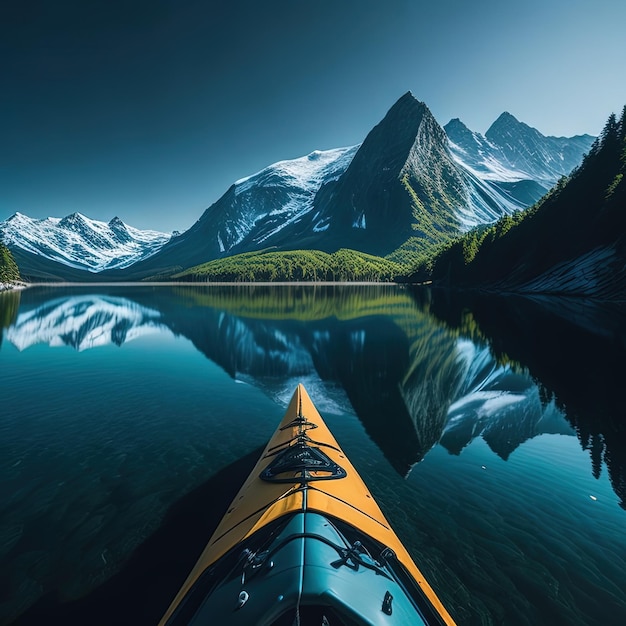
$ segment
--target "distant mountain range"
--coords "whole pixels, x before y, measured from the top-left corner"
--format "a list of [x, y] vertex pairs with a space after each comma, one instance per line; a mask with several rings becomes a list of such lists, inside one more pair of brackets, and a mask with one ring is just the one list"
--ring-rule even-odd
[[538, 201], [558, 179], [577, 166], [595, 138], [585, 135], [569, 138], [547, 137], [504, 112], [482, 137], [454, 119], [442, 129], [426, 105], [408, 93], [401, 97], [359, 146], [314, 152], [298, 159], [276, 163], [253, 175], [235, 182], [218, 201], [209, 207], [189, 230], [172, 237], [163, 233], [133, 229], [116, 218], [107, 225], [75, 214], [62, 219], [33, 220], [18, 213], [0, 225], [0, 234], [12, 252], [24, 276], [75, 280], [99, 278], [113, 280], [167, 275], [220, 257], [264, 249], [319, 249], [330, 253], [344, 247], [383, 256], [407, 249], [423, 251], [477, 225], [489, 223]]
[[6, 221], [0, 223], [0, 237], [13, 252], [29, 254], [63, 264], [69, 267], [92, 272], [98, 272], [108, 269], [128, 267], [134, 263], [155, 253], [170, 239], [171, 235], [156, 231], [140, 230], [127, 225], [117, 216], [107, 223], [90, 219], [79, 213], [74, 213], [63, 218], [32, 219], [20, 213], [16, 213]]

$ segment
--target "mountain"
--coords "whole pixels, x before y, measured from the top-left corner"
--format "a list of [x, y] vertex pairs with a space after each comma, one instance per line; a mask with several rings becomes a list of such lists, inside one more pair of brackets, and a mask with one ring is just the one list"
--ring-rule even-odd
[[[535, 161], [531, 174], [517, 166], [514, 159], [509, 159], [501, 146], [487, 139], [482, 135], [467, 128], [457, 117], [450, 121], [444, 128], [448, 137], [451, 154], [458, 164], [479, 179], [490, 184], [503, 194], [514, 199], [525, 207], [531, 205], [542, 197], [558, 179], [560, 175], [570, 173], [565, 166], [563, 173], [555, 178], [552, 171], [544, 169], [541, 163]], [[584, 150], [582, 150], [577, 160], [570, 169], [576, 166], [582, 158]], [[515, 151], [517, 144], [514, 140], [509, 143]], [[520, 131], [528, 127], [518, 122]], [[523, 140], [523, 132], [519, 132], [518, 142]], [[524, 165], [521, 158], [519, 164]]]
[[194, 266], [214, 259], [244, 251], [269, 247], [273, 244], [268, 239], [278, 232], [301, 219], [303, 215], [311, 211], [314, 199], [321, 186], [342, 176], [359, 146], [323, 151], [315, 151], [306, 156], [291, 160], [280, 161], [251, 176], [243, 178], [234, 183], [220, 199], [208, 208], [191, 228], [171, 240], [153, 257], [146, 261], [135, 264], [127, 274], [136, 277], [166, 273]]
[[457, 231], [463, 224], [455, 209], [468, 204], [467, 181], [450, 156], [445, 134], [426, 106], [407, 93], [397, 101], [379, 124], [370, 131], [342, 177], [320, 189], [314, 201], [312, 211], [302, 220], [274, 238], [275, 244], [282, 248], [294, 241], [308, 241], [310, 245], [330, 251], [345, 247], [383, 256], [391, 252], [414, 235], [432, 242], [438, 238], [437, 231]]
[[[458, 120], [453, 120], [443, 129], [426, 106], [407, 91], [358, 146], [315, 152], [297, 159], [281, 161], [234, 183], [219, 200], [209, 207], [189, 230], [166, 241], [157, 237], [145, 240], [120, 222], [103, 225], [74, 214], [58, 223], [50, 219], [39, 222], [17, 215], [10, 219], [24, 222], [22, 237], [6, 238], [25, 274], [80, 280], [83, 271], [98, 272], [98, 279], [128, 280], [168, 276], [215, 259], [273, 248], [277, 250], [314, 249], [330, 253], [347, 248], [404, 262], [476, 226], [493, 223], [504, 215], [511, 215], [537, 201], [560, 176], [578, 163], [592, 139], [589, 135], [571, 139], [546, 137], [506, 113], [496, 120], [485, 137], [469, 130]], [[89, 230], [88, 244], [57, 242], [57, 225], [69, 229], [73, 237]], [[30, 238], [27, 234], [37, 223], [37, 234]], [[109, 238], [115, 238], [115, 247], [109, 244]]]
[[595, 141], [582, 163], [568, 179], [563, 179], [531, 210], [501, 221], [494, 226], [479, 233], [469, 233], [445, 251], [416, 270], [411, 280], [428, 280], [459, 287], [478, 287], [495, 291], [514, 291], [520, 293], [543, 293], [586, 296], [604, 300], [623, 300], [626, 295], [626, 200], [626, 106], [620, 120], [611, 115], [600, 137]]
[[[534, 203], [563, 175], [579, 164], [585, 151], [592, 143], [594, 137], [566, 138], [545, 138], [537, 131], [515, 120], [514, 128], [520, 142], [520, 156], [505, 146], [517, 140], [505, 128], [506, 113], [491, 126], [489, 137], [494, 146], [504, 145], [493, 158], [494, 167], [488, 172], [473, 168], [461, 158], [445, 130], [436, 121], [426, 105], [407, 92], [393, 105], [384, 118], [368, 135], [359, 147], [343, 175], [323, 184], [314, 199], [310, 210], [303, 211], [296, 220], [265, 238], [264, 242], [282, 249], [298, 246], [333, 252], [340, 248], [353, 248], [360, 251], [383, 256], [410, 242], [413, 247], [424, 249], [477, 225], [493, 222], [503, 215], [511, 214]], [[243, 244], [236, 252], [250, 251], [259, 247]], [[537, 158], [530, 158], [537, 151]]]
[[238, 181], [213, 205], [209, 207], [193, 227], [169, 243], [156, 255], [136, 265], [126, 274], [138, 278], [150, 275], [162, 275], [221, 257], [268, 248], [283, 250], [299, 248], [333, 252], [343, 247], [378, 255], [387, 255], [401, 246], [422, 250], [480, 224], [492, 222], [529, 205], [546, 192], [551, 172], [541, 172], [540, 181], [528, 180], [526, 173], [516, 173], [510, 164], [500, 162], [498, 176], [465, 163], [425, 104], [408, 92], [399, 99], [359, 146], [315, 153], [302, 158], [275, 164], [253, 176]]
[[170, 238], [169, 234], [148, 230], [140, 230], [127, 225], [116, 216], [108, 223], [92, 220], [76, 212], [63, 218], [33, 219], [20, 213], [16, 213], [4, 222], [0, 222], [0, 237], [13, 252], [24, 275], [29, 275], [31, 270], [39, 261], [49, 268], [55, 266], [63, 273], [63, 266], [81, 271], [78, 275], [83, 276], [82, 271], [94, 273], [113, 268], [124, 268], [157, 252]]
[[468, 129], [458, 118], [450, 121], [444, 128], [450, 140], [450, 148], [455, 160], [484, 179], [513, 184], [523, 181], [534, 184], [534, 188], [541, 191], [541, 195], [548, 191], [562, 176], [567, 175], [580, 164], [584, 155], [590, 148], [595, 138], [589, 135], [581, 135], [568, 138], [544, 136], [537, 130], [518, 120], [508, 112], [503, 112], [490, 127], [484, 136]]

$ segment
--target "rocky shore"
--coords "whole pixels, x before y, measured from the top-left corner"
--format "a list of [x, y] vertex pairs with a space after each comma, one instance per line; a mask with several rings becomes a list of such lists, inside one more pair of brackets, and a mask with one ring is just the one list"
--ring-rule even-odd
[[20, 282], [10, 283], [6, 283], [0, 282], [0, 292], [11, 290], [20, 289], [24, 289], [27, 285], [26, 283]]

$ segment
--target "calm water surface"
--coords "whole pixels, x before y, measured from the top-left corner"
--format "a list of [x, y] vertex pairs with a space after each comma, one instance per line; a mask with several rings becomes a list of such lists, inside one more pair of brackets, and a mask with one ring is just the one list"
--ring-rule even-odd
[[204, 287], [104, 287], [36, 288], [0, 296], [0, 624], [10, 624], [47, 596], [70, 602], [91, 592], [124, 567], [135, 550], [158, 529], [168, 509], [178, 500], [266, 442], [276, 426], [297, 383], [302, 382], [419, 565], [460, 624], [626, 624], [626, 436], [620, 396], [625, 372], [624, 312], [558, 302], [453, 302], [429, 292], [411, 292], [396, 286]]

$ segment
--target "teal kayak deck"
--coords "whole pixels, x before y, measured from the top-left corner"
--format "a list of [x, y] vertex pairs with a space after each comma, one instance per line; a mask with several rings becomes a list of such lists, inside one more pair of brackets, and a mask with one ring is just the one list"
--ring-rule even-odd
[[432, 624], [454, 626], [454, 622], [392, 528], [367, 487], [335, 439], [300, 383], [293, 395], [284, 417], [243, 485], [162, 619], [158, 626], [212, 625], [216, 624], [270, 626], [389, 626]]
[[424, 615], [387, 559], [392, 560], [394, 555], [372, 554], [362, 542], [348, 540], [331, 519], [319, 513], [307, 511], [290, 516], [278, 526], [252, 537], [233, 554], [229, 555], [220, 567], [210, 570], [199, 580], [187, 599], [171, 617], [167, 624], [187, 623], [196, 626], [210, 624], [282, 626], [313, 624], [321, 626], [386, 626], [443, 623], [431, 615]]

